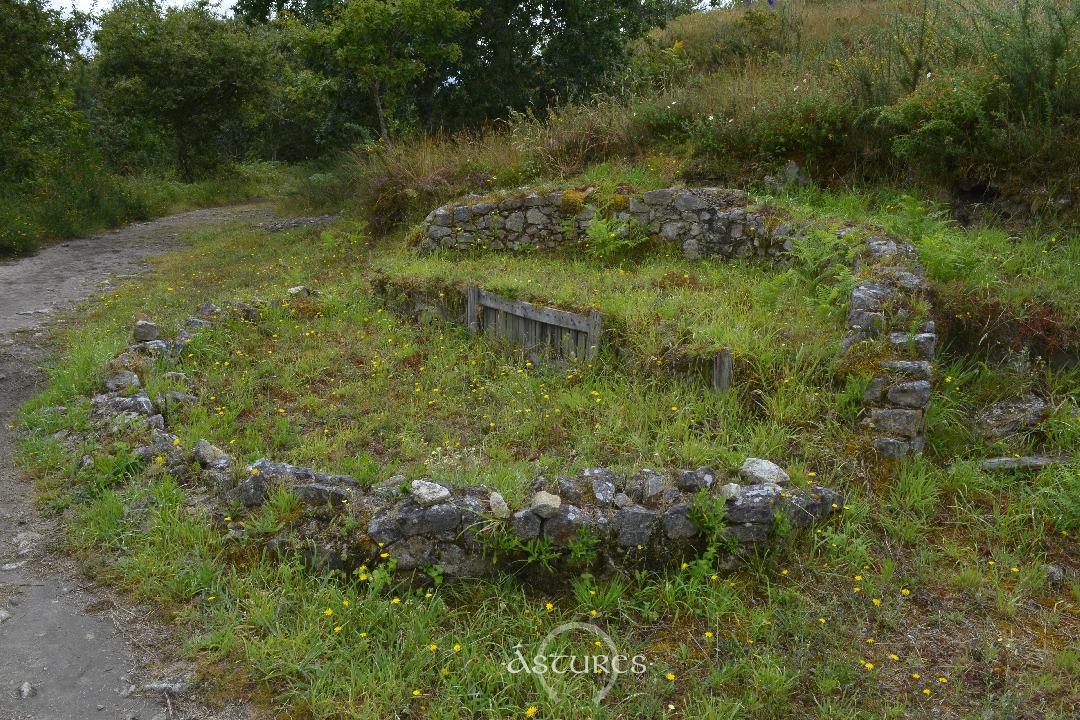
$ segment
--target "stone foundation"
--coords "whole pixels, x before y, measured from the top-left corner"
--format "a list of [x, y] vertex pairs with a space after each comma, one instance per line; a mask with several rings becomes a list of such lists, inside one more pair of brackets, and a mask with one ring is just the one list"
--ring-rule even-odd
[[[736, 552], [768, 546], [790, 529], [805, 527], [842, 509], [842, 499], [836, 492], [820, 486], [794, 486], [783, 469], [767, 460], [750, 457], [735, 476], [704, 468], [659, 472], [648, 468], [624, 477], [604, 468], [589, 469], [572, 478], [535, 478], [524, 506], [513, 510], [499, 493], [482, 487], [451, 488], [428, 478], [408, 481], [401, 475], [368, 487], [349, 477], [262, 459], [246, 466], [203, 439], [189, 450], [167, 429], [162, 411], [171, 402], [198, 402], [194, 393], [152, 399], [142, 387], [138, 374], [150, 354], [168, 363], [194, 335], [184, 329], [175, 340], [161, 340], [156, 326], [140, 326], [140, 336], [150, 338], [135, 343], [112, 359], [104, 391], [93, 398], [93, 418], [110, 432], [135, 432], [150, 440], [135, 453], [183, 479], [198, 467], [198, 479], [213, 492], [219, 517], [260, 507], [275, 489], [287, 489], [308, 509], [303, 518], [267, 544], [274, 551], [293, 547], [321, 567], [354, 570], [358, 565], [390, 562], [403, 571], [436, 567], [449, 576], [476, 576], [494, 571], [493, 558], [527, 554], [528, 544], [545, 538], [555, 549], [588, 548], [589, 566], [668, 564], [673, 557], [688, 557], [718, 538]], [[183, 325], [202, 328], [231, 313], [249, 318], [258, 306], [235, 304], [221, 308], [209, 305]]]
[[923, 451], [925, 444], [925, 422], [931, 396], [932, 363], [936, 350], [937, 338], [934, 321], [925, 320], [913, 331], [918, 303], [928, 308], [925, 273], [914, 245], [879, 236], [868, 238], [855, 263], [854, 270], [863, 279], [851, 293], [847, 320], [848, 330], [844, 340], [845, 352], [853, 355], [875, 344], [874, 376], [863, 397], [867, 410], [866, 424], [874, 434], [872, 444], [881, 455], [895, 458]]

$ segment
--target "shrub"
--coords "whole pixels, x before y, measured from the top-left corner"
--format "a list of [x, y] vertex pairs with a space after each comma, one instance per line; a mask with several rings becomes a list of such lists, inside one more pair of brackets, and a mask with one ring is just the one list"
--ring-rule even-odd
[[648, 242], [649, 237], [643, 228], [632, 222], [624, 223], [600, 216], [596, 216], [590, 223], [586, 231], [589, 252], [602, 260], [611, 261], [627, 256]]

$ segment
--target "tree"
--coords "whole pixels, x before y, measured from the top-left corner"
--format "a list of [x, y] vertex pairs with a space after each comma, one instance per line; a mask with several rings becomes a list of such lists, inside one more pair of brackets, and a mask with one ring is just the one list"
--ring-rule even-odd
[[460, 0], [460, 7], [476, 14], [473, 23], [461, 33], [462, 59], [446, 71], [457, 81], [442, 90], [437, 113], [454, 125], [466, 126], [505, 115], [508, 108], [522, 110], [528, 107], [541, 111], [551, 104], [597, 87], [627, 58], [627, 44], [652, 28], [696, 8], [697, 0]]
[[0, 168], [8, 180], [25, 172], [24, 166], [29, 158], [27, 153], [41, 130], [57, 130], [44, 127], [42, 120], [48, 116], [54, 124], [57, 119], [52, 111], [70, 106], [66, 91], [66, 78], [69, 65], [75, 57], [85, 28], [86, 16], [76, 13], [66, 18], [57, 11], [46, 8], [44, 0], [0, 0], [0, 97]]
[[111, 134], [114, 162], [121, 151], [131, 153], [153, 145], [155, 135], [169, 148], [175, 166], [184, 177], [191, 177], [214, 166], [241, 144], [236, 141], [243, 132], [246, 105], [261, 94], [267, 72], [267, 54], [261, 35], [237, 22], [216, 16], [205, 2], [163, 11], [154, 0], [122, 0], [102, 16], [100, 26], [94, 36], [97, 51], [92, 64], [100, 127]]
[[453, 0], [349, 0], [327, 30], [334, 48], [340, 71], [355, 81], [359, 87], [370, 93], [376, 110], [380, 136], [389, 148], [391, 144], [388, 116], [393, 116], [399, 105], [415, 90], [420, 79], [431, 67], [459, 59], [461, 51], [455, 39], [469, 22], [470, 14], [457, 9]]

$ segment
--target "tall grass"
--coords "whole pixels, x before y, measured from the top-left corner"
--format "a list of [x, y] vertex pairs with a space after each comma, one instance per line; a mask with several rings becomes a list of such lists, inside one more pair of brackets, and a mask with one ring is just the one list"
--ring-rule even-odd
[[379, 230], [420, 219], [431, 208], [454, 197], [544, 180], [568, 180], [593, 163], [660, 158], [669, 182], [745, 183], [755, 181], [792, 158], [823, 183], [915, 178], [928, 187], [998, 183], [1007, 193], [1045, 184], [1048, 176], [1057, 176], [1062, 187], [1077, 183], [1068, 158], [1080, 155], [1080, 44], [1080, 0], [893, 0], [874, 2], [785, 2], [780, 11], [761, 6], [720, 9], [679, 18], [635, 44], [629, 65], [595, 96], [552, 109], [543, 118], [524, 112], [481, 132], [419, 137], [387, 151], [377, 146], [357, 151], [345, 159], [330, 182], [324, 174], [294, 188], [294, 195], [353, 200]]
[[278, 163], [258, 163], [233, 166], [208, 179], [190, 182], [147, 174], [130, 176], [107, 174], [99, 169], [74, 162], [68, 165], [47, 170], [31, 180], [15, 185], [0, 183], [0, 255], [29, 253], [47, 239], [78, 236], [129, 222], [149, 219], [188, 208], [230, 203], [268, 196], [276, 192], [287, 170]]

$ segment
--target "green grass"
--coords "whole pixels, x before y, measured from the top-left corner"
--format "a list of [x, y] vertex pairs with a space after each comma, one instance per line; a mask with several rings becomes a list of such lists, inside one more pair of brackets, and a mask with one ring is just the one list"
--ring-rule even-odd
[[[67, 336], [48, 388], [24, 412], [23, 466], [39, 481], [46, 507], [65, 515], [69, 547], [100, 576], [167, 610], [216, 697], [239, 691], [286, 718], [521, 718], [534, 706], [539, 718], [780, 718], [976, 717], [991, 711], [1067, 719], [1079, 687], [1080, 583], [1048, 584], [1045, 563], [1071, 567], [1080, 530], [1080, 465], [1028, 475], [987, 476], [975, 461], [1000, 450], [1075, 452], [1080, 445], [1077, 373], [994, 368], [962, 355], [939, 360], [928, 457], [894, 466], [872, 465], [859, 453], [852, 399], [824, 359], [844, 297], [826, 291], [845, 278], [811, 272], [821, 254], [807, 249], [799, 270], [684, 262], [655, 253], [622, 268], [579, 259], [490, 256], [416, 258], [397, 240], [372, 242], [358, 226], [268, 234], [237, 227], [194, 234], [190, 247], [162, 258], [153, 274], [101, 297]], [[796, 474], [845, 491], [846, 510], [838, 520], [730, 571], [678, 556], [664, 572], [550, 578], [537, 585], [502, 575], [483, 581], [441, 584], [437, 576], [404, 583], [382, 565], [346, 576], [324, 575], [262, 551], [262, 542], [298, 520], [296, 500], [281, 492], [256, 513], [227, 515], [196, 500], [202, 489], [131, 461], [133, 439], [87, 436], [88, 401], [77, 398], [99, 384], [101, 363], [125, 343], [134, 319], [180, 320], [205, 300], [285, 297], [285, 288], [301, 283], [320, 290], [321, 296], [269, 309], [256, 322], [227, 321], [193, 341], [178, 367], [198, 379], [201, 401], [170, 421], [186, 447], [203, 436], [245, 459], [265, 455], [380, 481], [400, 470], [458, 482], [487, 482], [515, 493], [535, 474], [599, 464], [669, 467], [708, 461], [728, 470], [750, 452], [782, 460]], [[385, 312], [371, 282], [387, 273], [456, 285], [479, 277], [505, 291], [576, 307], [597, 302], [646, 347], [661, 347], [676, 335], [652, 337], [634, 301], [664, 309], [673, 324], [692, 311], [716, 333], [701, 348], [754, 335], [720, 320], [745, 295], [755, 300], [740, 318], [748, 327], [780, 314], [775, 338], [807, 326], [823, 333], [812, 349], [776, 348], [748, 387], [720, 397], [673, 375], [645, 373], [603, 354], [592, 367], [534, 368], [500, 347], [441, 324], [418, 325]], [[530, 677], [505, 670], [519, 642], [528, 655], [548, 631], [568, 619], [598, 623], [625, 654], [646, 656], [647, 672], [621, 678], [601, 708], [592, 707], [583, 679], [554, 705]], [[1007, 446], [982, 446], [971, 433], [971, 414], [988, 402], [1032, 387], [1061, 406], [1048, 426]], [[809, 193], [776, 199], [794, 210], [829, 215], [865, 207], [865, 218], [891, 219], [889, 202]], [[654, 287], [670, 271], [697, 276], [701, 288]], [[146, 368], [151, 390], [166, 389], [163, 362]], [[70, 449], [51, 434], [65, 426], [77, 431]], [[800, 322], [789, 310], [801, 301], [818, 310]], [[92, 467], [78, 468], [83, 452], [96, 456]], [[46, 411], [59, 403], [70, 408], [64, 416]]]
[[275, 195], [290, 171], [280, 164], [264, 162], [236, 166], [219, 172], [215, 177], [195, 182], [187, 182], [150, 175], [113, 175], [70, 167], [70, 172], [24, 184], [34, 187], [0, 185], [0, 256], [29, 253], [49, 239], [83, 236], [105, 228], [153, 218], [192, 208], [220, 205]]

